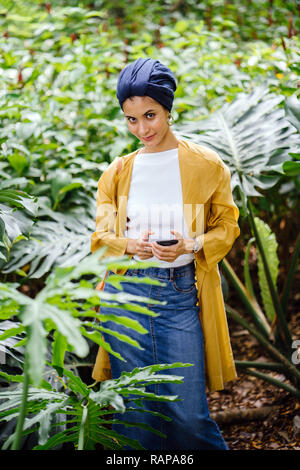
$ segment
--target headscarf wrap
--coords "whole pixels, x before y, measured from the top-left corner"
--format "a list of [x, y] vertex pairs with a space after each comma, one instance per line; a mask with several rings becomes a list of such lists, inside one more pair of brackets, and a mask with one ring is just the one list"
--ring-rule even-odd
[[123, 103], [129, 96], [149, 96], [171, 111], [174, 98], [174, 93], [177, 87], [175, 78], [171, 70], [157, 60], [139, 58], [134, 62], [127, 65], [120, 73], [117, 84], [117, 96], [120, 106], [123, 111]]

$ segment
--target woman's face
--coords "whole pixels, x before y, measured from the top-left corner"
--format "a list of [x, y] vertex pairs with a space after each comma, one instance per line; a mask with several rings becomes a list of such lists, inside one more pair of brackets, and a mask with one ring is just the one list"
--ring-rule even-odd
[[167, 137], [170, 131], [170, 127], [168, 121], [169, 111], [166, 109], [159, 103], [150, 97], [146, 96], [134, 96], [125, 100], [123, 104], [123, 109], [127, 122], [129, 131], [141, 141], [149, 151], [154, 152]]

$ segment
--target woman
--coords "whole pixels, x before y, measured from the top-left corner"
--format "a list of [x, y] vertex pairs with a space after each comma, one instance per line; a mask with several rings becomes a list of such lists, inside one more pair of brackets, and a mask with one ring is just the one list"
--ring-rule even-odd
[[[118, 419], [126, 419], [131, 422], [143, 422], [168, 436], [163, 438], [146, 430], [117, 424], [113, 429], [140, 442], [147, 449], [177, 449], [228, 449], [217, 425], [210, 417], [207, 405], [205, 375], [210, 390], [221, 390], [225, 382], [236, 378], [222, 294], [218, 263], [227, 254], [240, 231], [237, 223], [239, 212], [232, 198], [229, 170], [215, 152], [205, 147], [177, 138], [171, 130], [169, 120], [176, 88], [176, 81], [172, 72], [157, 60], [140, 58], [120, 71], [117, 87], [117, 96], [127, 121], [129, 131], [139, 139], [143, 145], [141, 149], [112, 162], [102, 175], [98, 183], [96, 229], [92, 236], [91, 251], [106, 245], [106, 256], [120, 256], [128, 253], [132, 259], [157, 261], [158, 266], [145, 269], [125, 269], [118, 272], [127, 276], [149, 277], [164, 282], [164, 286], [125, 282], [121, 285], [125, 292], [167, 302], [163, 305], [149, 304], [149, 308], [160, 315], [154, 317], [131, 312], [125, 314], [141, 323], [149, 333], [143, 335], [130, 331], [129, 335], [138, 341], [143, 350], [123, 344], [115, 337], [104, 334], [104, 339], [125, 358], [126, 363], [111, 355], [110, 359], [99, 349], [93, 375], [96, 380], [108, 379], [110, 370], [113, 378], [119, 377], [122, 371], [157, 363], [169, 363], [180, 362], [194, 364], [190, 367], [171, 369], [169, 373], [185, 376], [182, 384], [165, 384], [148, 388], [158, 394], [177, 395], [181, 400], [173, 403], [145, 402], [151, 411], [157, 411], [171, 417], [173, 421], [164, 421], [154, 414], [131, 411], [127, 416], [115, 415]], [[128, 329], [106, 321], [105, 326], [128, 335]], [[101, 313], [123, 314], [121, 310], [101, 307]], [[164, 246], [156, 242], [171, 239], [178, 240], [175, 244]], [[107, 282], [104, 291], [112, 293], [119, 291]]]

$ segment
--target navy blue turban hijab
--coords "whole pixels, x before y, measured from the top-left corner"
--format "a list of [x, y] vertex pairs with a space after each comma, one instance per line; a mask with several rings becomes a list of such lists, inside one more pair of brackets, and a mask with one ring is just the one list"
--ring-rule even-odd
[[170, 69], [158, 61], [150, 58], [146, 59], [139, 58], [134, 62], [126, 66], [121, 72], [118, 79], [117, 88], [117, 96], [121, 108], [123, 109], [123, 103], [129, 96], [149, 96], [171, 111], [174, 98], [174, 93], [177, 87], [176, 81], [174, 76]]

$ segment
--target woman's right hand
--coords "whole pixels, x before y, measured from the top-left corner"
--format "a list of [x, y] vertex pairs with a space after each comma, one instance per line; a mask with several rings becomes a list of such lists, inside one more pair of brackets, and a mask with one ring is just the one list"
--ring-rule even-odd
[[139, 257], [140, 259], [145, 260], [150, 258], [153, 257], [152, 247], [152, 243], [150, 242], [149, 241], [149, 235], [155, 233], [149, 230], [145, 230], [141, 235], [139, 239], [136, 240], [136, 253]]

